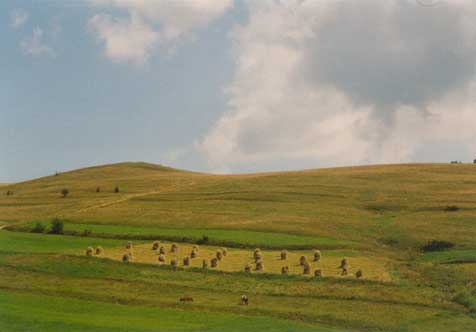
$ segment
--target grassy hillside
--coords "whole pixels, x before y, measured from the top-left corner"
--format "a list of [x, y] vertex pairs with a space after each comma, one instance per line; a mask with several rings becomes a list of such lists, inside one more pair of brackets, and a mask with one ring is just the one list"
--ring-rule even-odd
[[[474, 331], [476, 306], [476, 165], [388, 165], [240, 175], [214, 175], [189, 172], [143, 163], [122, 163], [78, 170], [2, 187], [5, 194], [0, 196], [0, 229], [0, 330], [23, 331], [213, 331], [366, 331], [423, 332], [428, 331]], [[323, 277], [304, 276], [297, 261], [302, 254], [311, 257], [314, 248], [322, 251], [322, 261], [311, 263], [312, 268], [322, 268]], [[157, 253], [149, 249], [156, 238], [168, 247], [171, 241], [179, 243], [179, 253], [167, 255], [166, 263], [159, 265]], [[251, 250], [259, 246], [263, 251], [264, 271], [243, 272], [244, 265], [251, 262]], [[200, 243], [200, 254], [189, 267], [171, 268], [170, 261], [173, 257], [180, 262], [191, 250], [193, 243]], [[201, 270], [201, 260], [210, 259], [222, 245], [228, 247], [229, 255], [215, 268]], [[420, 247], [431, 240], [448, 241], [451, 245], [447, 250], [423, 252]], [[48, 234], [52, 218], [58, 218], [66, 224], [61, 235]], [[121, 262], [126, 240], [134, 241], [133, 259], [128, 263]], [[99, 256], [85, 257], [87, 246], [102, 246], [105, 252]], [[344, 256], [350, 261], [349, 276], [341, 276], [338, 265]], [[281, 262], [278, 249], [288, 248], [288, 262]], [[242, 293], [250, 296], [250, 306], [238, 305]], [[282, 264], [290, 264], [290, 275], [280, 275]], [[181, 303], [178, 298], [191, 295], [195, 302]], [[38, 224], [43, 225], [43, 234], [31, 233]], [[358, 280], [354, 274], [357, 269], [363, 269], [364, 276]], [[59, 192], [66, 187], [70, 193], [63, 198]]]

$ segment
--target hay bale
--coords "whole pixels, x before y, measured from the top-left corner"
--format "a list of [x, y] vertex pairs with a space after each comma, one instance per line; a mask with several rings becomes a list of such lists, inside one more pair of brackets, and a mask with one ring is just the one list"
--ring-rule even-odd
[[288, 274], [289, 272], [289, 267], [287, 266], [283, 266], [281, 269], [281, 274]]
[[221, 250], [217, 250], [216, 254], [216, 258], [219, 260], [221, 260], [223, 258], [223, 254]]
[[152, 250], [156, 251], [154, 250], [156, 250], [160, 247], [160, 243], [159, 241], [155, 241], [154, 243], [153, 241]]
[[192, 249], [190, 256], [192, 259], [197, 257], [198, 255], [198, 251], [196, 249]]
[[310, 274], [311, 269], [311, 265], [307, 262], [306, 261], [303, 265], [303, 274], [307, 275]]
[[262, 271], [264, 268], [264, 266], [261, 260], [258, 260], [255, 264], [255, 271]]
[[97, 246], [99, 247], [96, 247], [95, 252], [96, 255], [101, 255], [103, 252], [104, 251], [102, 247], [101, 246]]
[[199, 246], [197, 245], [193, 245], [192, 250], [196, 250], [198, 253], [199, 249]]
[[248, 296], [246, 295], [242, 295], [241, 298], [240, 304], [243, 305], [248, 305]]
[[171, 252], [172, 253], [177, 253], [178, 249], [178, 247], [175, 243], [171, 245], [170, 253]]
[[321, 252], [318, 250], [314, 250], [314, 253], [313, 257], [314, 262], [316, 262], [320, 261], [321, 257]]
[[172, 259], [170, 262], [170, 264], [173, 268], [177, 267], [177, 260], [176, 259]]
[[202, 263], [202, 267], [203, 269], [207, 269], [208, 267], [208, 263], [206, 259], [203, 259]]
[[222, 254], [223, 256], [227, 256], [227, 249], [225, 248], [221, 248]]
[[122, 261], [125, 262], [129, 262], [131, 259], [131, 255], [129, 253], [125, 253], [122, 257]]
[[159, 254], [158, 259], [159, 262], [164, 263], [166, 262], [166, 256], [163, 254]]
[[299, 264], [300, 266], [304, 266], [304, 265], [307, 261], [306, 257], [305, 256], [301, 256], [299, 260]]
[[253, 256], [255, 263], [261, 260], [262, 260], [262, 253], [259, 251], [255, 251], [253, 255]]
[[86, 250], [86, 256], [93, 256], [94, 250], [92, 247], [88, 247]]
[[356, 278], [360, 279], [361, 278], [363, 277], [363, 273], [361, 269], [359, 269], [355, 274]]
[[348, 263], [346, 258], [343, 258], [341, 261], [341, 263], [339, 267], [340, 268], [346, 268], [348, 267]]
[[166, 252], [166, 248], [164, 246], [160, 246], [159, 249], [159, 254], [164, 254], [165, 256]]
[[215, 256], [215, 258], [211, 259], [210, 264], [211, 268], [216, 268], [218, 264], [218, 260]]
[[280, 254], [281, 260], [286, 260], [287, 258], [287, 254], [288, 254], [286, 250], [282, 250]]
[[348, 271], [346, 267], [343, 267], [342, 269], [341, 276], [343, 276], [348, 275]]
[[183, 265], [185, 266], [189, 266], [190, 264], [190, 258], [189, 256], [185, 256], [183, 259]]
[[246, 264], [244, 268], [244, 271], [247, 273], [251, 273], [252, 268], [251, 264]]
[[314, 276], [318, 278], [322, 277], [322, 273], [321, 269], [316, 269], [314, 272]]
[[126, 244], [125, 248], [128, 249], [132, 249], [132, 242], [130, 241], [129, 240]]

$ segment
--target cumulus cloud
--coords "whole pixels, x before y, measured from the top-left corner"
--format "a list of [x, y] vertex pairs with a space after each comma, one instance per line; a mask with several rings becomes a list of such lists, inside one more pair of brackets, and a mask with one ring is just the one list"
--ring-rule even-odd
[[88, 25], [91, 31], [97, 32], [99, 39], [104, 43], [106, 55], [116, 61], [129, 61], [143, 64], [158, 46], [162, 46], [169, 51], [176, 47], [176, 43], [181, 39], [190, 36], [194, 30], [205, 26], [225, 13], [233, 4], [232, 0], [198, 0], [174, 1], [126, 0], [89, 0], [97, 6], [121, 9], [127, 12], [126, 17], [115, 17], [105, 14], [98, 14], [90, 19]]
[[306, 167], [384, 162], [420, 161], [418, 152], [436, 144], [446, 143], [464, 146], [468, 158], [476, 152], [475, 70], [476, 58], [474, 17], [476, 7], [471, 0], [439, 1], [430, 5], [411, 0], [307, 1], [288, 1], [248, 2], [250, 16], [246, 24], [237, 27], [232, 36], [236, 61], [235, 78], [228, 88], [228, 109], [197, 145], [198, 150], [204, 154], [215, 171], [257, 170], [267, 168]]
[[29, 17], [29, 13], [26, 11], [22, 9], [15, 9], [10, 12], [10, 26], [15, 29], [16, 29], [22, 26], [28, 21]]
[[42, 29], [36, 26], [33, 30], [31, 37], [25, 39], [20, 42], [20, 46], [24, 53], [29, 55], [36, 56], [40, 56], [45, 55], [50, 56], [55, 58], [56, 54], [52, 48], [45, 44], [44, 39], [44, 33]]

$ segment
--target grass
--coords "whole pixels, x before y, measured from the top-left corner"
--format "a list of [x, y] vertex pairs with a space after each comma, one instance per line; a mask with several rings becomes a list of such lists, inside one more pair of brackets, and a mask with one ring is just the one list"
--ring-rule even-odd
[[[77, 234], [81, 235], [85, 232], [92, 236], [110, 238], [143, 239], [164, 239], [194, 243], [202, 241], [205, 236], [208, 244], [220, 244], [237, 247], [247, 247], [286, 248], [312, 248], [317, 247], [324, 248], [361, 247], [358, 243], [322, 237], [296, 235], [279, 233], [238, 230], [214, 229], [203, 229], [147, 227], [142, 227], [122, 225], [109, 225], [85, 224], [65, 222], [65, 232], [72, 234]], [[47, 231], [50, 227], [50, 222], [46, 221], [35, 221], [24, 224], [17, 225], [16, 229], [29, 231], [38, 223], [44, 225]]]
[[250, 317], [234, 314], [188, 311], [181, 309], [174, 309], [160, 308], [153, 306], [128, 306], [119, 304], [99, 302], [40, 295], [24, 294], [0, 290], [0, 330], [12, 332], [37, 331], [60, 332], [121, 332], [196, 331], [244, 331], [242, 330], [253, 331], [337, 331], [322, 327], [318, 328], [297, 322], [259, 317]]
[[432, 252], [429, 252], [422, 255], [421, 260], [426, 262], [443, 263], [476, 263], [476, 250], [462, 250], [452, 249], [452, 250]]
[[49, 252], [55, 253], [67, 251], [74, 252], [78, 252], [78, 250], [85, 250], [89, 245], [94, 247], [100, 245], [106, 248], [111, 247], [116, 247], [122, 245], [124, 241], [117, 240], [92, 238], [68, 237], [58, 235], [40, 234], [0, 231], [0, 251], [15, 252], [48, 253]]

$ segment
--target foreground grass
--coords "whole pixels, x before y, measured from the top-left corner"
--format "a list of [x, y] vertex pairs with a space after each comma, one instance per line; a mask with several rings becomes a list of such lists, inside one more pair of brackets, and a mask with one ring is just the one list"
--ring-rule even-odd
[[31, 331], [42, 332], [124, 332], [193, 331], [266, 331], [279, 332], [290, 331], [338, 331], [322, 327], [311, 326], [292, 321], [214, 312], [205, 312], [187, 311], [185, 304], [183, 309], [170, 309], [151, 306], [129, 306], [117, 304], [41, 295], [24, 294], [10, 291], [0, 291], [0, 331], [19, 332]]

